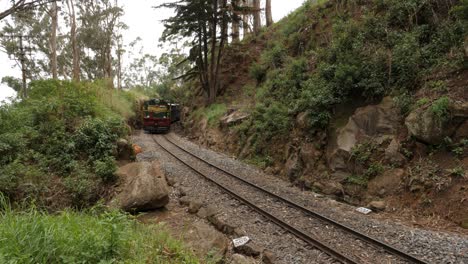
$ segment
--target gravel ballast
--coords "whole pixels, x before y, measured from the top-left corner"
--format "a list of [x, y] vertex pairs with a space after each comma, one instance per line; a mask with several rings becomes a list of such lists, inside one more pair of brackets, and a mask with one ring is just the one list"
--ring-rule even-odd
[[[169, 134], [168, 138], [178, 145], [213, 164], [275, 193], [316, 211], [326, 216], [398, 248], [430, 263], [468, 263], [467, 251], [468, 247], [468, 240], [466, 236], [450, 233], [430, 231], [411, 227], [392, 221], [386, 221], [372, 215], [365, 215], [355, 212], [355, 207], [340, 203], [309, 191], [304, 192], [294, 187], [289, 183], [270, 175], [266, 175], [260, 170], [222, 154], [205, 149], [174, 134]], [[143, 147], [144, 152], [136, 157], [141, 160], [159, 159], [168, 176], [174, 178], [176, 188], [183, 188], [187, 195], [215, 207], [221, 214], [220, 219], [237, 230], [230, 236], [235, 237], [242, 234], [248, 235], [257, 245], [272, 252], [276, 255], [276, 263], [334, 263], [333, 259], [303, 242], [267, 220], [262, 216], [223, 192], [213, 184], [205, 180], [175, 159], [159, 147], [151, 138], [162, 136], [139, 133], [133, 139], [135, 143]], [[194, 163], [203, 173], [228, 184], [238, 192], [273, 212], [287, 221], [295, 224], [343, 250], [351, 252], [364, 263], [376, 263], [379, 259], [387, 263], [406, 263], [393, 256], [381, 257], [366, 256], [365, 246], [357, 239], [336, 233], [330, 225], [323, 228], [323, 224], [292, 210], [272, 199], [267, 199], [227, 178], [212, 168], [204, 167], [197, 160], [184, 157], [190, 164]], [[170, 144], [161, 138], [160, 142], [169, 148]], [[184, 154], [174, 148], [174, 153]]]

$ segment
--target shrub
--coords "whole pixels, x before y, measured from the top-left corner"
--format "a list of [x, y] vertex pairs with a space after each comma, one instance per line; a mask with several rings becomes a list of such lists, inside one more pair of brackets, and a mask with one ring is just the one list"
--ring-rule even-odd
[[450, 109], [449, 111], [450, 99], [445, 96], [440, 98], [434, 102], [433, 103], [430, 108], [430, 111], [441, 121], [447, 121], [450, 117]]
[[406, 116], [411, 110], [411, 109], [413, 102], [413, 98], [408, 92], [404, 92], [394, 97], [394, 102], [396, 106], [400, 109], [400, 112], [401, 114]]
[[254, 125], [256, 132], [260, 134], [262, 139], [266, 139], [271, 138], [275, 136], [284, 136], [290, 131], [291, 125], [291, 117], [290, 119], [288, 108], [282, 104], [278, 102], [274, 102], [269, 105], [262, 105], [264, 104], [257, 105], [254, 115]]
[[115, 151], [116, 146], [114, 144], [120, 136], [124, 134], [121, 129], [123, 125], [122, 121], [118, 119], [112, 119], [104, 120], [97, 118], [88, 118], [78, 127], [73, 137], [73, 141], [75, 142], [77, 151], [80, 151], [88, 157], [90, 161], [98, 160], [102, 157], [112, 156]]
[[420, 99], [416, 102], [416, 106], [419, 107], [421, 107], [429, 103], [430, 102], [428, 98], [422, 98]]
[[283, 45], [284, 44], [278, 43], [274, 43], [272, 47], [273, 48], [268, 49], [262, 53], [261, 59], [261, 63], [266, 66], [275, 69], [273, 68], [278, 68], [282, 67], [287, 57], [287, 51]]
[[250, 68], [249, 75], [253, 78], [259, 83], [263, 81], [266, 75], [267, 70], [265, 66], [261, 64], [257, 63], [253, 63]]
[[103, 181], [108, 182], [114, 181], [116, 178], [114, 174], [117, 169], [116, 163], [114, 158], [110, 156], [107, 156], [103, 158], [94, 162], [94, 168], [95, 174], [103, 180]]

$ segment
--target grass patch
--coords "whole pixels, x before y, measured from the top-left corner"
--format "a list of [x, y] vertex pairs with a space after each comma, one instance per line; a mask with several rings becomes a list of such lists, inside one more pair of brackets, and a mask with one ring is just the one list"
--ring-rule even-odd
[[219, 125], [219, 119], [227, 112], [227, 108], [225, 104], [213, 104], [209, 106], [204, 108], [199, 109], [194, 113], [195, 117], [200, 118], [206, 118], [210, 127], [215, 127]]
[[272, 165], [273, 163], [273, 159], [269, 156], [255, 156], [245, 160], [247, 163], [263, 169], [264, 169]]
[[180, 242], [170, 237], [161, 225], [150, 226], [141, 224], [128, 215], [115, 211], [100, 213], [89, 211], [85, 213], [79, 213], [71, 211], [66, 211], [55, 215], [51, 215], [32, 209], [20, 212], [11, 209], [3, 203], [4, 210], [0, 214], [0, 263], [7, 263], [155, 263], [199, 263], [199, 260], [189, 253]]

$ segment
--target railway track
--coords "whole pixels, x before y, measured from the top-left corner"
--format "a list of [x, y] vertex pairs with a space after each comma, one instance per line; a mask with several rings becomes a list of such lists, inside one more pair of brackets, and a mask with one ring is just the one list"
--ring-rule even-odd
[[[181, 147], [172, 140], [165, 136], [157, 136], [165, 140], [169, 145], [163, 144], [154, 137], [154, 142], [177, 160], [185, 165], [197, 174], [216, 185], [234, 198], [268, 219], [280, 227], [312, 246], [324, 252], [334, 259], [343, 263], [427, 263], [392, 246], [368, 236], [349, 227], [301, 205], [291, 200], [278, 195], [199, 157], [186, 149]], [[327, 234], [321, 234], [320, 229], [330, 229], [330, 225], [334, 229], [330, 239]], [[272, 214], [271, 211], [280, 212], [285, 207], [289, 209], [287, 213], [280, 216]], [[306, 228], [295, 225], [301, 217], [308, 219], [303, 220]], [[218, 177], [208, 176], [214, 175], [213, 170], [217, 172]], [[205, 168], [193, 164], [203, 164]], [[259, 192], [270, 199], [258, 195]], [[366, 252], [358, 254], [359, 250]], [[171, 151], [171, 147], [177, 149]], [[186, 155], [184, 159], [180, 157]], [[346, 243], [347, 238], [350, 243]]]

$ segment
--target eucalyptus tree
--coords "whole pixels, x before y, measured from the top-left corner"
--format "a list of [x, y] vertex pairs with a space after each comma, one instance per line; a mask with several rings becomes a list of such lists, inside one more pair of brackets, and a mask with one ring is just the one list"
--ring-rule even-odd
[[227, 29], [229, 21], [232, 17], [231, 8], [231, 3], [226, 0], [182, 0], [175, 2], [162, 4], [160, 7], [175, 9], [176, 15], [165, 20], [165, 30], [162, 37], [162, 41], [170, 41], [175, 38], [185, 38], [189, 40], [190, 46], [189, 55], [184, 59], [191, 63], [193, 67], [180, 76], [181, 79], [187, 79], [198, 78], [202, 87], [208, 103], [214, 102], [220, 85], [219, 80], [219, 71], [223, 55], [224, 47], [227, 41]]
[[85, 74], [87, 79], [108, 79], [109, 85], [113, 87], [114, 72], [113, 71], [113, 52], [117, 45], [118, 35], [118, 31], [128, 27], [118, 19], [123, 16], [123, 9], [118, 5], [117, 1], [113, 2], [109, 0], [82, 0], [78, 6], [79, 12], [80, 27], [78, 29], [78, 42], [81, 49], [81, 67]]
[[272, 9], [271, 0], [266, 0], [265, 5], [265, 10], [266, 26], [268, 27], [272, 25], [273, 24]]

